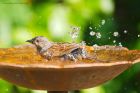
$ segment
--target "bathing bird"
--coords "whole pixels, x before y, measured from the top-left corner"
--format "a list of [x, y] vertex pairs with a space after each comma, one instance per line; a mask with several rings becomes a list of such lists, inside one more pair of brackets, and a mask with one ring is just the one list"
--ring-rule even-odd
[[54, 57], [59, 57], [63, 59], [64, 60], [68, 60], [75, 61], [80, 60], [84, 58], [86, 58], [86, 54], [87, 54], [85, 49], [84, 48], [84, 47], [79, 44], [73, 43], [69, 43], [53, 42], [49, 41], [46, 37], [40, 36], [36, 36], [38, 37], [35, 37], [31, 39], [26, 41], [26, 42], [30, 42], [32, 44], [36, 46], [37, 50], [40, 55], [48, 60], [50, 60]]

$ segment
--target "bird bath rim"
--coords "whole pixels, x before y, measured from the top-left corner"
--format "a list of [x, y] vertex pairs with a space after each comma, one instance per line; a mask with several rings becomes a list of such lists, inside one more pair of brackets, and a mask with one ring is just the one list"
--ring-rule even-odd
[[1, 68], [3, 66], [11, 67], [22, 68], [42, 68], [46, 69], [44, 68], [57, 69], [68, 69], [66, 68], [70, 69], [71, 67], [71, 69], [76, 68], [80, 68], [95, 67], [100, 67], [104, 66], [102, 67], [112, 66], [124, 64], [128, 64], [132, 65], [139, 62], [140, 60], [139, 58], [138, 60], [132, 61], [134, 62], [130, 61], [122, 61], [116, 62], [112, 63], [114, 62], [108, 63], [86, 63], [82, 62], [84, 63], [69, 64], [63, 66], [59, 65], [44, 64], [27, 64], [29, 65], [23, 64], [15, 64], [0, 62], [0, 64]]

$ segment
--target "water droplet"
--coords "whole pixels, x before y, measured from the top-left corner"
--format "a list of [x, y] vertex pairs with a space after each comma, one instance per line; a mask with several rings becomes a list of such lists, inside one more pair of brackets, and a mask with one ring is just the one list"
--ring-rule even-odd
[[120, 34], [118, 32], [114, 32], [113, 35], [114, 36], [116, 37]]
[[140, 37], [140, 34], [138, 34], [138, 37]]
[[83, 41], [81, 42], [82, 50], [82, 57], [85, 58], [86, 58], [86, 56], [87, 54], [85, 49], [86, 43], [87, 42]]
[[98, 47], [98, 45], [96, 44], [94, 44], [93, 47]]
[[93, 46], [95, 50], [96, 53], [96, 50], [99, 50], [99, 48], [97, 44], [94, 44]]
[[119, 41], [119, 46], [123, 47], [122, 46], [122, 43], [120, 42]]
[[86, 46], [86, 42], [84, 41], [83, 40], [80, 44], [82, 45], [80, 46]]
[[116, 40], [113, 40], [113, 43], [116, 43]]
[[105, 24], [105, 20], [102, 20], [101, 23], [103, 26]]
[[97, 31], [96, 36], [98, 39], [101, 38], [101, 34], [102, 33], [98, 32]]
[[124, 30], [125, 35], [128, 31], [126, 30]]
[[93, 31], [91, 31], [90, 34], [90, 36], [94, 36], [96, 33]]
[[70, 35], [74, 43], [75, 41], [75, 40], [79, 35], [80, 27], [71, 26], [72, 30], [71, 32], [70, 30]]
[[90, 25], [89, 29], [92, 30], [92, 27]]

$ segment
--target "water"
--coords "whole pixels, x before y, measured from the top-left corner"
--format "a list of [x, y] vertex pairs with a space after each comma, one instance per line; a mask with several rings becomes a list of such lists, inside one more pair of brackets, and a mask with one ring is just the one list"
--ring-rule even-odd
[[97, 39], [100, 39], [101, 38], [101, 34], [102, 33], [98, 32], [96, 34]]
[[93, 45], [95, 52], [97, 51], [95, 50], [99, 50], [99, 46], [96, 44]]
[[[99, 31], [98, 33], [99, 28], [106, 24], [106, 20], [103, 19], [102, 21], [101, 19], [101, 23], [97, 25], [99, 26], [95, 27], [90, 26], [88, 27], [90, 31], [89, 34], [89, 35], [93, 37], [94, 35], [96, 38], [97, 39], [101, 39], [102, 37], [102, 35]], [[114, 38], [112, 37], [119, 37], [120, 35], [118, 31], [114, 31], [116, 32], [111, 33], [113, 32], [109, 32], [106, 34], [112, 34], [106, 39], [110, 40], [112, 40], [112, 41], [111, 42], [115, 45], [121, 46], [122, 47], [123, 46], [122, 43], [114, 39], [113, 41], [112, 39]], [[80, 27], [78, 27], [72, 26], [71, 29], [72, 27], [72, 31], [70, 33], [71, 37], [73, 41], [74, 42], [79, 35]], [[124, 30], [123, 33], [126, 34], [128, 33], [128, 30]], [[82, 41], [81, 45], [82, 43], [82, 45], [86, 45], [85, 42]], [[137, 37], [140, 37], [140, 34], [138, 34]]]
[[80, 27], [72, 26], [71, 27], [72, 30], [70, 31], [70, 35], [72, 39], [73, 42], [75, 42], [77, 37], [79, 36], [79, 32], [81, 28]]
[[119, 33], [118, 32], [114, 32], [113, 35], [114, 37], [118, 37], [119, 35]]
[[90, 30], [92, 30], [92, 27], [89, 27]]
[[92, 31], [90, 32], [90, 36], [92, 36], [96, 35], [96, 32]]
[[87, 42], [83, 41], [80, 43], [82, 47], [82, 57], [85, 58], [87, 57], [86, 48], [85, 50], [86, 44], [86, 43]]
[[120, 42], [119, 41], [119, 46], [123, 47], [122, 46], [122, 43]]
[[86, 46], [86, 42], [84, 41], [83, 40], [80, 44], [80, 45], [85, 47]]
[[101, 23], [103, 26], [105, 24], [105, 20], [102, 20]]
[[92, 45], [95, 47], [98, 47], [98, 45], [96, 44]]
[[[92, 36], [96, 36], [97, 39], [100, 39], [102, 36], [100, 32], [98, 32], [90, 31], [89, 35]], [[92, 30], [92, 27], [89, 27], [90, 30]], [[95, 26], [95, 28], [96, 28], [96, 27]]]
[[128, 31], [126, 30], [124, 30], [124, 32], [126, 35]]
[[116, 40], [113, 40], [113, 43], [116, 43]]
[[[89, 26], [89, 31], [90, 29], [89, 35], [91, 36], [95, 36], [97, 40], [98, 39], [102, 39], [102, 34], [99, 32], [93, 31], [93, 27]], [[102, 19], [100, 25], [99, 23], [97, 27], [94, 27], [94, 30], [99, 30], [99, 28], [101, 28], [104, 24], [105, 26], [106, 20], [103, 19], [103, 21]], [[116, 31], [114, 32], [113, 33], [112, 36], [117, 37], [119, 36], [119, 32]], [[115, 46], [117, 41], [116, 40], [112, 40], [113, 44], [115, 44]], [[119, 44], [118, 42], [118, 46], [122, 46], [121, 41]], [[126, 30], [124, 30], [125, 35], [128, 31]], [[107, 34], [111, 34], [113, 32], [108, 32]], [[111, 40], [111, 36], [107, 38], [109, 39], [110, 40]]]

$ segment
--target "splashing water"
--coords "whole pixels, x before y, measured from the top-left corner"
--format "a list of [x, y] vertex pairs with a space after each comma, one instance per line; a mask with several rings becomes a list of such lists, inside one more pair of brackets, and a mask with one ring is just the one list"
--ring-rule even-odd
[[90, 25], [89, 29], [92, 30], [92, 27]]
[[123, 47], [122, 46], [122, 43], [120, 42], [119, 41], [119, 46]]
[[94, 36], [96, 33], [97, 32], [91, 31], [90, 34], [90, 36]]
[[95, 50], [98, 50], [98, 46], [99, 45], [95, 44], [93, 46]]
[[116, 37], [120, 35], [119, 34], [118, 32], [114, 32], [113, 35], [114, 36]]
[[126, 35], [128, 31], [126, 30], [124, 30], [124, 32]]
[[116, 43], [116, 40], [113, 40], [113, 43]]
[[93, 47], [95, 51], [94, 52], [94, 56], [96, 56], [96, 51], [99, 50], [98, 45], [96, 44], [94, 44]]
[[79, 44], [82, 46], [86, 46], [86, 42], [84, 41], [83, 41]]
[[79, 36], [79, 32], [81, 28], [80, 27], [72, 26], [71, 25], [72, 32], [71, 30], [70, 35], [71, 37], [73, 42], [75, 42], [76, 38]]
[[82, 47], [82, 57], [85, 58], [86, 58], [87, 55], [85, 47], [86, 46], [86, 42], [84, 41], [83, 40], [80, 44]]
[[101, 38], [101, 34], [102, 33], [98, 32], [96, 34], [97, 39], [100, 39]]
[[105, 20], [102, 20], [101, 23], [103, 26], [105, 24]]
[[96, 44], [94, 44], [93, 47], [98, 47], [98, 45]]

